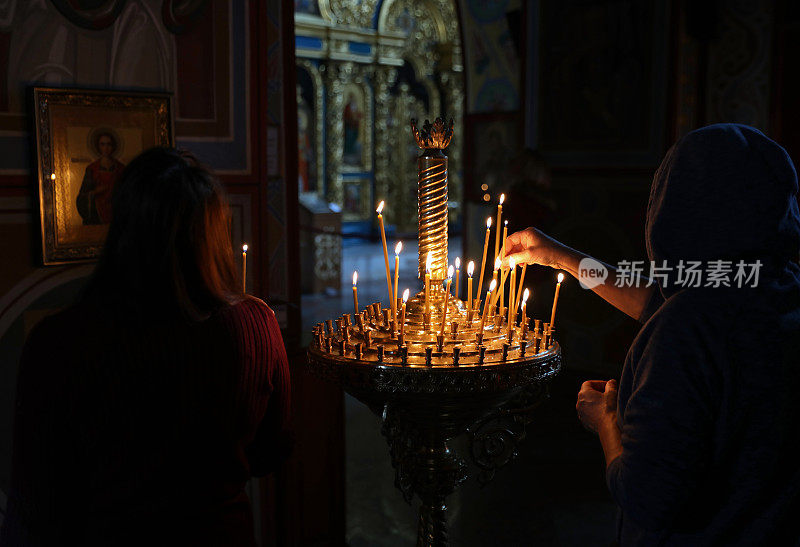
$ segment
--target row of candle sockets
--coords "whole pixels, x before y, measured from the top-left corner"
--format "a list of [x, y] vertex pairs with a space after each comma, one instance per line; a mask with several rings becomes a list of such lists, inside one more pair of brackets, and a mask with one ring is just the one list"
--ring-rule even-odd
[[[387, 351], [387, 346], [376, 341], [373, 349], [372, 330], [367, 322], [372, 321], [376, 330], [382, 325], [387, 326], [390, 321], [389, 309], [381, 310], [380, 303], [374, 303], [367, 307], [363, 313], [356, 316], [358, 331], [352, 325], [349, 313], [336, 320], [336, 332], [331, 319], [314, 327], [313, 333], [316, 344], [320, 351], [330, 354], [334, 352], [334, 338], [340, 356], [346, 358], [350, 356], [357, 360], [363, 360], [367, 352], [374, 352], [378, 363], [384, 363], [388, 353], [390, 357], [396, 358], [404, 366], [408, 364], [409, 346], [404, 338], [393, 329], [390, 331], [394, 351]], [[554, 343], [554, 331], [548, 323], [541, 324], [541, 320], [535, 320], [534, 330], [528, 338], [528, 320], [520, 320], [520, 339], [515, 348], [514, 339], [515, 328], [508, 330], [509, 334], [499, 349], [493, 350], [484, 343], [484, 332], [475, 333], [474, 351], [469, 352], [469, 345], [465, 346], [454, 345], [451, 353], [445, 352], [443, 334], [437, 337], [435, 354], [431, 343], [412, 339], [411, 344], [424, 348], [426, 366], [433, 366], [432, 358], [451, 357], [453, 366], [459, 366], [462, 355], [478, 356], [477, 365], [484, 364], [487, 348], [491, 354], [502, 352], [501, 362], [514, 359], [509, 351], [517, 351], [519, 359], [525, 359], [530, 338], [533, 355], [547, 351]], [[453, 322], [452, 327], [453, 342], [457, 342], [458, 322]], [[503, 316], [499, 314], [494, 322], [497, 328], [501, 328]], [[353, 339], [359, 333], [365, 341], [352, 343]], [[497, 347], [498, 338], [492, 347]]]
[[[501, 226], [503, 205], [506, 196], [501, 193], [498, 205], [495, 235], [494, 257], [492, 281], [487, 292], [481, 321], [485, 321], [490, 307], [493, 314], [498, 313], [504, 316], [507, 309], [509, 329], [516, 320], [517, 308], [524, 317], [530, 290], [523, 287], [527, 264], [520, 265], [521, 269], [518, 287], [516, 277], [517, 265], [512, 257], [509, 261], [508, 267], [502, 267], [501, 254], [505, 254], [508, 220], [503, 225], [502, 247], [499, 227]], [[376, 210], [385, 261], [385, 271], [393, 324], [404, 326], [405, 307], [410, 293], [408, 288], [403, 292], [402, 302], [398, 299], [399, 257], [402, 247], [402, 241], [395, 245], [394, 282], [392, 282], [383, 218], [382, 213], [386, 202], [381, 201]], [[486, 230], [480, 274], [476, 297], [473, 301], [473, 282], [474, 262], [468, 262], [467, 310], [480, 312], [481, 293], [485, 270], [492, 223], [491, 215], [486, 222]], [[455, 281], [454, 298], [458, 300], [459, 294], [460, 257], [447, 270], [445, 296], [439, 333], [444, 334], [452, 278], [455, 272]], [[430, 317], [431, 254], [429, 252], [426, 258], [426, 270], [424, 282], [424, 308], [426, 317]], [[559, 272], [551, 311], [550, 324], [554, 324], [560, 288], [565, 275]], [[355, 315], [359, 313], [357, 284], [359, 272], [353, 271], [353, 298]], [[509, 280], [507, 307], [506, 304], [506, 280]], [[398, 323], [398, 307], [401, 317]]]

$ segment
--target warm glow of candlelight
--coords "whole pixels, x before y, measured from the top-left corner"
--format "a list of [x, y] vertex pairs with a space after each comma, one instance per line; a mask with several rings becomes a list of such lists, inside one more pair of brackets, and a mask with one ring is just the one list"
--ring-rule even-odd
[[355, 314], [354, 317], [358, 316], [359, 312], [358, 298], [357, 293], [357, 285], [358, 275], [357, 271], [353, 271], [352, 283], [354, 310]]
[[451, 264], [448, 268], [447, 275], [448, 280], [449, 280], [453, 277], [454, 273], [454, 268]]
[[402, 299], [403, 303], [405, 304], [409, 298], [410, 294], [410, 290], [408, 288], [403, 292]]
[[460, 269], [461, 261], [460, 262], [460, 257], [456, 257], [454, 262], [455, 264], [455, 268], [456, 270]]
[[509, 259], [509, 268], [513, 270], [515, 268], [516, 264], [516, 262], [514, 258], [513, 257]]
[[499, 201], [499, 204], [502, 205], [504, 203], [505, 199], [505, 193], [501, 194]]
[[394, 279], [391, 296], [391, 302], [392, 318], [394, 326], [393, 328], [393, 332], [396, 327], [398, 318], [397, 313], [397, 301], [399, 277], [399, 255], [402, 249], [402, 241], [398, 241], [395, 247], [394, 277]]
[[473, 276], [474, 268], [474, 262], [472, 261], [471, 260], [468, 264], [467, 272], [469, 277], [471, 278]]
[[395, 250], [395, 254], [396, 256], [399, 255], [402, 249], [402, 241], [399, 241], [396, 245]]
[[526, 288], [523, 293], [522, 298], [522, 305], [525, 305], [527, 302], [530, 293], [528, 288]]
[[404, 290], [402, 297], [402, 302], [400, 322], [400, 334], [401, 340], [404, 336], [405, 315], [406, 311], [406, 304], [410, 294], [410, 290], [408, 288]]
[[454, 296], [457, 300], [459, 298], [460, 270], [461, 260], [460, 262], [460, 257], [455, 257], [455, 279], [454, 292]]
[[489, 287], [488, 292], [493, 292], [496, 288], [497, 284], [497, 280], [492, 280], [492, 281]]
[[382, 200], [379, 204], [376, 210], [376, 211], [378, 214], [382, 214], [382, 211], [384, 207], [385, 202]]
[[497, 280], [493, 279], [490, 285], [486, 295], [485, 303], [481, 321], [479, 333], [483, 333], [485, 323], [489, 308], [491, 306], [490, 302], [492, 293], [497, 285]]
[[[378, 221], [381, 237], [382, 248], [384, 257], [387, 288], [389, 298], [392, 303], [391, 309], [395, 310], [393, 289], [390, 270], [384, 223], [382, 215], [382, 211], [384, 207], [384, 201], [382, 200], [375, 211], [378, 213]], [[394, 314], [392, 319], [396, 319], [396, 314]]]
[[242, 289], [243, 293], [246, 293], [246, 264], [248, 245], [243, 243], [242, 250]]
[[52, 173], [51, 176], [51, 180], [55, 180], [56, 178], [56, 177], [55, 173]]
[[494, 269], [495, 271], [500, 269], [502, 263], [500, 257], [499, 259], [499, 255], [495, 260], [494, 265]]
[[556, 312], [557, 306], [560, 290], [561, 284], [564, 279], [564, 273], [559, 273], [557, 277], [557, 281], [555, 293], [551, 313], [550, 324], [550, 328], [553, 329]]
[[492, 223], [492, 219], [491, 217], [487, 217], [487, 221], [486, 224], [487, 230], [491, 228]]

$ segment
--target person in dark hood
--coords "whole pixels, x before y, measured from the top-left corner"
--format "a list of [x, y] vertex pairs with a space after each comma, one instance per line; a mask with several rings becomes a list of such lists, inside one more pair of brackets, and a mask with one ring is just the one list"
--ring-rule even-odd
[[[644, 323], [626, 357], [620, 380], [584, 382], [575, 405], [583, 426], [598, 434], [605, 454], [607, 484], [621, 511], [618, 539], [621, 545], [800, 545], [800, 445], [800, 321], [800, 218], [797, 201], [798, 183], [795, 168], [784, 149], [752, 127], [720, 123], [691, 132], [673, 146], [654, 176], [647, 213], [646, 235], [651, 277], [642, 276], [640, 284], [630, 283], [630, 272], [606, 266], [609, 278], [592, 289], [617, 308]], [[560, 268], [580, 278], [582, 264], [598, 263], [531, 227], [509, 237], [506, 258]], [[706, 276], [687, 281], [690, 265]]]

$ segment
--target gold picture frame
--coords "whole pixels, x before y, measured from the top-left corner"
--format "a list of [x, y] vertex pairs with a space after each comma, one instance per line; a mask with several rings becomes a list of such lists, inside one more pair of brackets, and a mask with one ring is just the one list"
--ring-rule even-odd
[[124, 166], [140, 152], [152, 147], [173, 145], [172, 95], [165, 93], [134, 93], [85, 89], [36, 87], [33, 91], [34, 98], [43, 264], [50, 265], [92, 261], [100, 255], [107, 231], [111, 212], [111, 191]]

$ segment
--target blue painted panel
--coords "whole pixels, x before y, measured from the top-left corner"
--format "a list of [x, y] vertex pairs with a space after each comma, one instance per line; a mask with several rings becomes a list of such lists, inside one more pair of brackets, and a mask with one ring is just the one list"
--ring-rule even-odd
[[349, 41], [348, 46], [349, 52], [357, 54], [367, 55], [371, 54], [371, 46], [368, 44]]
[[322, 40], [318, 38], [297, 35], [295, 41], [295, 45], [299, 48], [321, 50], [322, 48]]

